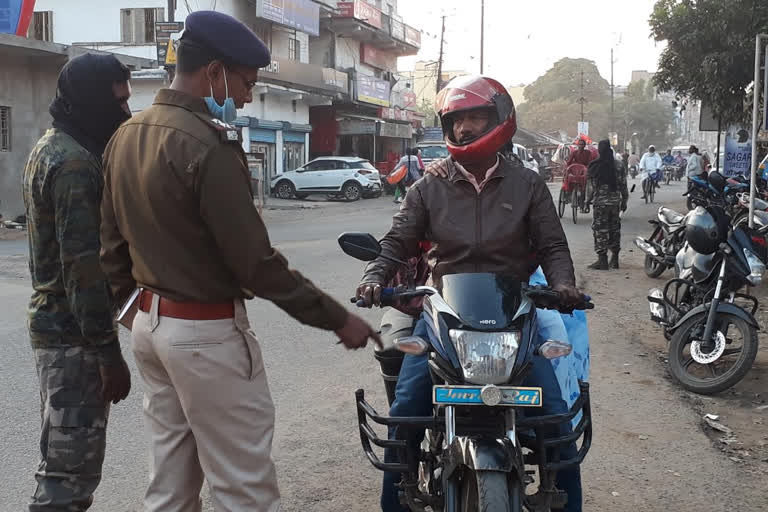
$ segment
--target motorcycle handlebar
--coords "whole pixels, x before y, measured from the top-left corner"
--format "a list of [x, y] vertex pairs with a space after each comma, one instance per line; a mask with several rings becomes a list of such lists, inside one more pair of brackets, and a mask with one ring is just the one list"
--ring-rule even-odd
[[[555, 309], [564, 313], [569, 313], [575, 310], [587, 310], [594, 309], [594, 305], [590, 296], [583, 294], [581, 302], [573, 306], [562, 306], [560, 293], [548, 287], [531, 287], [523, 290], [535, 304], [537, 308], [546, 309]], [[385, 287], [381, 289], [380, 304], [381, 307], [392, 306], [399, 300], [406, 300], [427, 295], [429, 292], [425, 290], [411, 290], [407, 289], [399, 291], [395, 288], [389, 287]], [[358, 307], [366, 307], [365, 300], [354, 297], [349, 300]]]

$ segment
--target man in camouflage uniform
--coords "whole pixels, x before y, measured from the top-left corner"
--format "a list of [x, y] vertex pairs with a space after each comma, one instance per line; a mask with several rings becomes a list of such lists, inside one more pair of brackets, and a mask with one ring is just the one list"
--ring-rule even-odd
[[63, 68], [59, 77], [56, 97], [50, 107], [54, 125], [41, 138], [31, 153], [24, 172], [23, 191], [29, 230], [30, 271], [34, 290], [29, 307], [28, 329], [35, 356], [40, 388], [42, 424], [40, 447], [42, 457], [36, 474], [37, 486], [29, 506], [30, 512], [55, 511], [79, 512], [89, 508], [100, 480], [104, 456], [109, 405], [125, 398], [130, 390], [130, 373], [121, 354], [108, 282], [100, 267], [99, 250], [100, 203], [103, 186], [101, 158], [105, 145], [120, 123], [130, 117], [128, 106], [130, 72], [113, 56], [85, 54], [72, 60]]
[[[595, 250], [599, 259], [588, 268], [597, 270], [619, 269], [620, 231], [621, 225], [620, 212], [626, 211], [629, 193], [627, 187], [627, 178], [626, 169], [614, 158], [612, 149], [608, 140], [601, 140], [598, 146], [600, 157], [591, 163], [588, 170], [588, 179], [590, 183], [587, 204], [594, 204], [593, 221], [592, 225], [595, 243]], [[609, 263], [607, 256], [609, 250], [613, 253]]]

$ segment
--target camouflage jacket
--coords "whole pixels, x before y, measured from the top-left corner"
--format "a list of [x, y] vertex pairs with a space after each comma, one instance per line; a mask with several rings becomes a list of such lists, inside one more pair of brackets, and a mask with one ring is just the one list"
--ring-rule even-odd
[[604, 184], [598, 187], [596, 182], [595, 169], [594, 165], [590, 167], [588, 173], [589, 187], [588, 202], [596, 206], [620, 206], [628, 201], [629, 194], [627, 184], [627, 172], [623, 164], [617, 161], [616, 163], [617, 173], [617, 190], [611, 191], [608, 185]]
[[28, 310], [28, 324], [32, 346], [37, 348], [71, 345], [91, 346], [100, 349], [99, 358], [105, 364], [113, 364], [121, 357], [110, 290], [99, 260], [100, 203], [103, 189], [102, 165], [100, 160], [63, 131], [54, 128], [48, 130], [32, 150], [24, 171], [23, 182], [23, 194], [27, 214], [31, 277], [34, 290]]

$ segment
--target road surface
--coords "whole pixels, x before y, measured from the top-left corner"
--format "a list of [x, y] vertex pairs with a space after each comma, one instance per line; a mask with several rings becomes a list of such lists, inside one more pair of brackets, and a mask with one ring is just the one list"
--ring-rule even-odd
[[[734, 463], [717, 450], [700, 428], [700, 419], [665, 376], [665, 371], [646, 341], [661, 335], [649, 321], [644, 296], [652, 283], [642, 274], [642, 258], [632, 250], [631, 237], [647, 231], [646, 219], [653, 215], [657, 206], [642, 204], [636, 191], [624, 219], [622, 269], [604, 274], [584, 269], [593, 260], [590, 215], [582, 215], [578, 225], [564, 219], [579, 279], [598, 307], [589, 314], [592, 355], [592, 387], [595, 428], [593, 447], [583, 468], [586, 511], [607, 510], [721, 512], [728, 510], [753, 511], [767, 510], [765, 463], [751, 468]], [[275, 453], [285, 512], [352, 512], [377, 510], [381, 475], [364, 458], [357, 434], [353, 396], [356, 387], [364, 387], [371, 401], [382, 411], [386, 402], [377, 366], [369, 350], [348, 353], [334, 343], [333, 335], [301, 326], [275, 307], [259, 300], [248, 303], [251, 322], [261, 342], [277, 413]], [[39, 403], [34, 364], [25, 329], [25, 309], [30, 290], [26, 267], [26, 243], [0, 242], [0, 336], [5, 344], [0, 366], [0, 426], [3, 462], [0, 466], [0, 512], [22, 510], [34, 486], [33, 474], [38, 460]], [[361, 230], [380, 235], [388, 228], [395, 206], [386, 198], [308, 210], [268, 212], [267, 219], [273, 240], [294, 265], [331, 294], [346, 303], [360, 276], [363, 265], [341, 254], [334, 239], [343, 231]], [[100, 512], [140, 511], [148, 466], [141, 414], [141, 384], [123, 331], [124, 352], [132, 368], [134, 387], [129, 400], [114, 407], [110, 420], [104, 476], [91, 511]], [[678, 203], [682, 185], [676, 184], [657, 193], [657, 200]], [[377, 323], [380, 311], [363, 311], [365, 318]], [[206, 511], [213, 510], [206, 494]]]

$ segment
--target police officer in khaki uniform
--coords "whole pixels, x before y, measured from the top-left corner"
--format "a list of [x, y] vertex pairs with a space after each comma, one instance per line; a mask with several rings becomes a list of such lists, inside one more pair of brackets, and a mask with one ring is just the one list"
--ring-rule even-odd
[[105, 183], [102, 207], [102, 262], [117, 301], [124, 301], [139, 287], [139, 310], [132, 324], [133, 352], [145, 386], [144, 416], [151, 436], [152, 470], [145, 501], [146, 511], [179, 512], [199, 511], [202, 481], [208, 480], [216, 511], [278, 511], [279, 495], [274, 466], [270, 456], [275, 416], [260, 349], [246, 316], [243, 299], [260, 297], [271, 301], [303, 323], [335, 332], [347, 348], [363, 348], [370, 337], [380, 343], [370, 326], [314, 286], [298, 272], [290, 270], [284, 257], [272, 248], [264, 224], [253, 203], [246, 160], [234, 128], [228, 124], [243, 105], [251, 100], [259, 69], [271, 63], [268, 50], [250, 29], [235, 19], [217, 12], [199, 11], [188, 16], [178, 51], [178, 72], [170, 88], [159, 91], [153, 105], [119, 128], [105, 151]]

